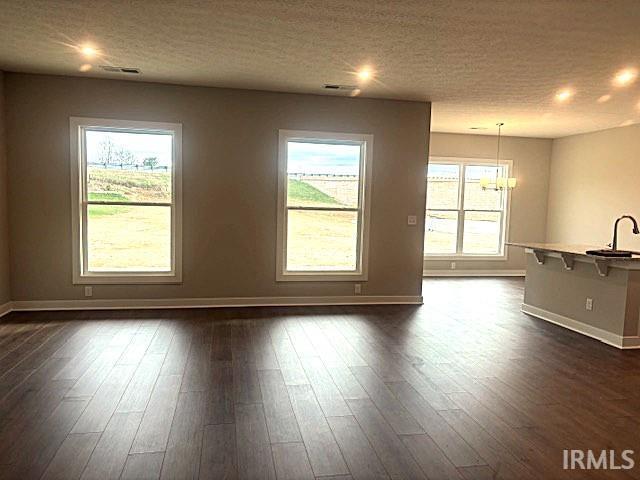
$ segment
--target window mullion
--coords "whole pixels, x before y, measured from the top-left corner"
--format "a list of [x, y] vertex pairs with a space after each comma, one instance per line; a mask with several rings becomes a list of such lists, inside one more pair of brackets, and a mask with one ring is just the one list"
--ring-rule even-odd
[[506, 215], [504, 210], [500, 212], [500, 229], [498, 251], [501, 255], [505, 253], [506, 233], [506, 225], [505, 221]]
[[162, 202], [164, 203], [144, 202], [127, 202], [107, 201], [103, 201], [87, 200], [85, 203], [88, 205], [113, 206], [131, 206], [154, 207], [172, 207], [175, 203]]
[[456, 243], [456, 254], [463, 254], [464, 228], [464, 194], [465, 188], [466, 168], [466, 164], [460, 164], [459, 189], [458, 208], [459, 206], [458, 217], [458, 223]]
[[310, 211], [325, 211], [330, 212], [335, 211], [358, 212], [362, 211], [360, 207], [337, 208], [333, 207], [316, 207], [294, 206], [287, 206], [286, 208], [287, 210]]

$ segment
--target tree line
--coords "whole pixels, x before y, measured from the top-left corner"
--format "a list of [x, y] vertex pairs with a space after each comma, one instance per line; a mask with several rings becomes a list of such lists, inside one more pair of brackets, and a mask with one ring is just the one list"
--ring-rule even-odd
[[153, 170], [159, 168], [166, 170], [169, 168], [165, 166], [159, 166], [159, 162], [157, 157], [146, 157], [141, 159], [136, 157], [133, 152], [124, 147], [117, 145], [109, 138], [105, 140], [101, 141], [98, 147], [98, 164], [101, 164], [105, 167], [133, 167]]

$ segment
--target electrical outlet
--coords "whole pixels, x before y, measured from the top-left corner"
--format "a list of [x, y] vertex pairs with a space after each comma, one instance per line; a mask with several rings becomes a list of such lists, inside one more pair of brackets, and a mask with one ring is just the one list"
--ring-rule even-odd
[[92, 287], [90, 286], [85, 286], [84, 291], [85, 297], [92, 297], [93, 293], [92, 291]]
[[354, 292], [356, 295], [360, 295], [362, 292], [361, 284], [355, 284], [354, 287]]
[[417, 224], [417, 216], [415, 215], [409, 215], [407, 218], [407, 224], [410, 226], [416, 226]]
[[593, 309], [593, 299], [588, 297], [586, 300], [585, 307], [587, 311], [592, 311]]
[[457, 269], [456, 268], [456, 262], [451, 262], [450, 267], [453, 270]]

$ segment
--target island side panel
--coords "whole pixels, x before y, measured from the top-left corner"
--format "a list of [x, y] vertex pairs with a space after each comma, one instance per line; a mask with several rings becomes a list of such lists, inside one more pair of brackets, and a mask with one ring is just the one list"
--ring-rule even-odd
[[624, 330], [624, 335], [628, 337], [640, 336], [640, 271], [629, 271], [628, 274], [627, 299], [626, 304], [626, 312]]
[[[580, 261], [574, 262], [573, 270], [566, 270], [560, 258], [545, 256], [545, 263], [539, 266], [533, 254], [528, 254], [524, 301], [526, 305], [532, 306], [605, 331], [615, 335], [624, 336], [629, 271], [617, 268], [609, 268], [607, 277], [599, 276], [594, 264]], [[593, 298], [593, 311], [586, 310], [586, 298]], [[636, 330], [632, 335], [637, 335], [637, 321]]]

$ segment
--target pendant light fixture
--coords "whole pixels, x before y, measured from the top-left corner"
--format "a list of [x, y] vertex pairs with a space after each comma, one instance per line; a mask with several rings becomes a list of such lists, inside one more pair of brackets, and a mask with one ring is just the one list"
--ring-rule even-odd
[[480, 178], [480, 185], [483, 190], [493, 190], [497, 191], [510, 190], [516, 187], [517, 181], [515, 177], [508, 177], [501, 175], [501, 167], [499, 163], [500, 159], [501, 135], [501, 129], [504, 124], [505, 123], [501, 122], [496, 124], [498, 127], [497, 152], [496, 157], [496, 175], [494, 180], [488, 177], [484, 177]]

